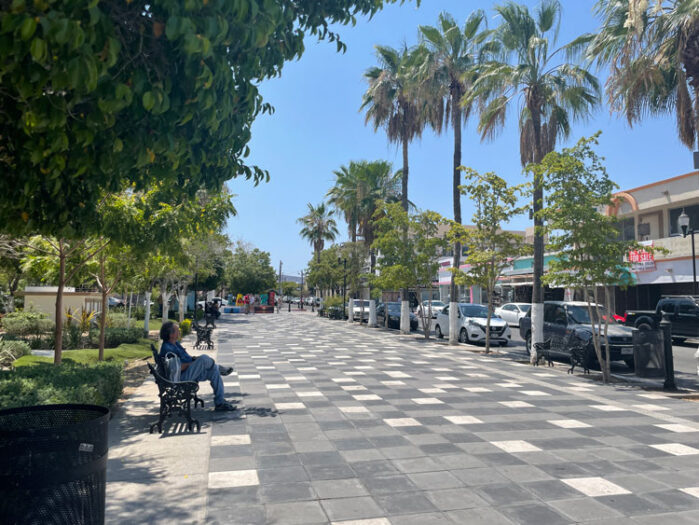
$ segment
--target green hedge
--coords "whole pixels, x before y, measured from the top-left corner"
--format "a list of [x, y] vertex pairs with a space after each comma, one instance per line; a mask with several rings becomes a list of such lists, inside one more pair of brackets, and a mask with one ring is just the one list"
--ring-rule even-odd
[[0, 371], [0, 409], [37, 405], [65, 403], [94, 404], [108, 407], [117, 401], [123, 389], [123, 364], [115, 362], [105, 362], [91, 365], [65, 363], [59, 366], [46, 363], [20, 367], [10, 371]]
[[[131, 328], [105, 328], [105, 348], [114, 348], [122, 344], [131, 344], [136, 343], [143, 337], [143, 328], [133, 327]], [[91, 345], [98, 346], [99, 344], [99, 330], [92, 330], [89, 337]]]
[[30, 354], [31, 350], [29, 344], [23, 341], [9, 340], [10, 341], [2, 340], [0, 342], [0, 366], [9, 366], [17, 359], [25, 355]]

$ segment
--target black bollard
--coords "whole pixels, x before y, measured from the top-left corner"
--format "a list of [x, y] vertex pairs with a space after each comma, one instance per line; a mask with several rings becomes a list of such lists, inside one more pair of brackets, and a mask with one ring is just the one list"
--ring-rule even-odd
[[290, 312], [291, 306], [291, 302], [289, 302], [288, 305], [288, 312]]
[[672, 324], [669, 318], [669, 314], [664, 311], [662, 321], [659, 323], [659, 327], [663, 336], [664, 358], [665, 381], [663, 386], [664, 390], [677, 390], [675, 382], [674, 371], [674, 362], [672, 350], [672, 341], [671, 330]]

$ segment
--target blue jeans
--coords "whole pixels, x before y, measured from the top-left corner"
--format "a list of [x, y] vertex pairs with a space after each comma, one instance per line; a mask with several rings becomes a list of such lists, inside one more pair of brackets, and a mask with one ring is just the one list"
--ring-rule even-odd
[[219, 367], [212, 358], [206, 355], [199, 355], [181, 375], [181, 381], [201, 381], [208, 380], [213, 388], [215, 405], [219, 405], [224, 403], [224, 389]]

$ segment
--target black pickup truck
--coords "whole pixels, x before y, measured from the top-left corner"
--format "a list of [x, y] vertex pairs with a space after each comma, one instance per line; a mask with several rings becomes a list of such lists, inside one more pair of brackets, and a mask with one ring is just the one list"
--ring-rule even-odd
[[686, 339], [699, 337], [699, 296], [674, 296], [661, 298], [657, 304], [656, 309], [651, 311], [635, 310], [625, 311], [625, 324], [642, 330], [656, 329], [662, 319], [662, 314], [667, 313], [672, 324], [671, 332], [674, 340], [680, 342]]

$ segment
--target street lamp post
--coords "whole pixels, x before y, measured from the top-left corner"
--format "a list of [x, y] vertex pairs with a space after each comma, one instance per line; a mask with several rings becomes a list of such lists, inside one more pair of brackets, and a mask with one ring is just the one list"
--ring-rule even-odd
[[342, 261], [343, 267], [343, 320], [345, 315], [346, 301], [346, 268], [347, 260], [346, 258], [342, 259], [338, 256], [338, 266]]
[[678, 224], [679, 228], [682, 232], [683, 237], [686, 239], [687, 235], [691, 235], [692, 264], [693, 274], [693, 294], [695, 295], [699, 294], [697, 285], [696, 266], [695, 244], [694, 237], [696, 230], [693, 228], [690, 229], [690, 219], [684, 209], [678, 219]]
[[303, 299], [304, 299], [303, 295], [304, 289], [304, 273], [305, 272], [301, 271], [301, 284], [300, 309], [303, 310], [304, 303]]

